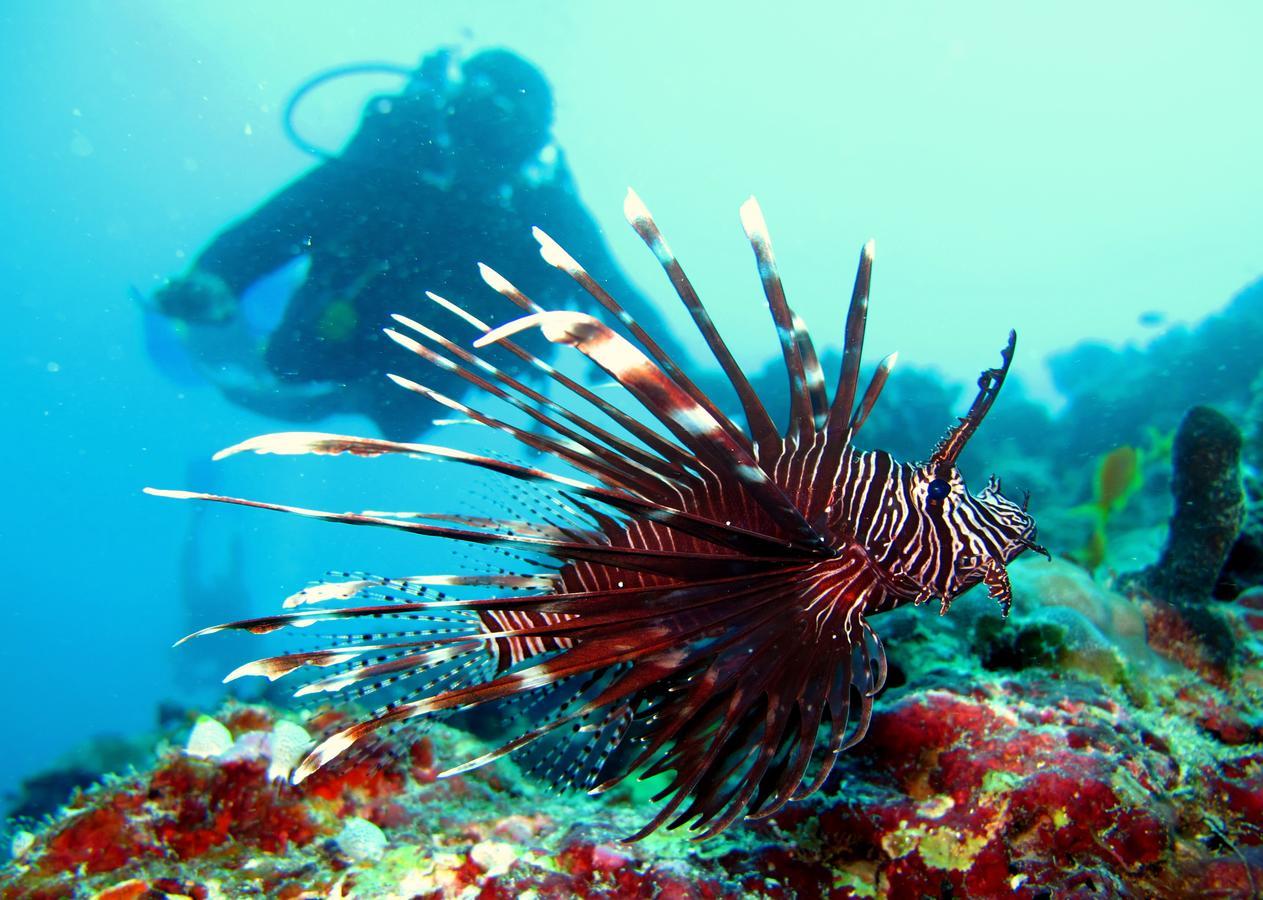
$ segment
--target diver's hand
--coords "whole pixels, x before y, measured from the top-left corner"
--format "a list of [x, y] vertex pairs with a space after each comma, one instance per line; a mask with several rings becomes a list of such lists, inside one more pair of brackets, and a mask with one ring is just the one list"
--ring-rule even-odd
[[204, 324], [224, 324], [236, 317], [239, 306], [239, 300], [223, 280], [215, 275], [194, 269], [186, 276], [173, 279], [154, 293], [153, 300], [161, 314], [189, 323]]

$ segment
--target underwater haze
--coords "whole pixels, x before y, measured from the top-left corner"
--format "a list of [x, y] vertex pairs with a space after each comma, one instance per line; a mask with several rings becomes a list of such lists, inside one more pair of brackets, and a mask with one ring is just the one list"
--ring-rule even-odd
[[[207, 378], [152, 303], [221, 231], [319, 162], [287, 138], [281, 116], [292, 93], [312, 75], [338, 65], [380, 60], [410, 68], [442, 46], [465, 58], [490, 47], [511, 50], [542, 71], [555, 96], [554, 139], [614, 261], [709, 385], [723, 377], [683, 305], [622, 212], [628, 186], [645, 200], [735, 355], [780, 423], [788, 402], [780, 350], [737, 209], [753, 193], [767, 219], [789, 302], [810, 328], [833, 390], [859, 251], [871, 237], [876, 246], [863, 370], [897, 350], [900, 363], [859, 444], [921, 459], [974, 397], [979, 371], [998, 364], [1010, 328], [1019, 335], [1007, 386], [961, 466], [976, 492], [992, 470], [1028, 489], [1043, 543], [1072, 579], [1114, 587], [1157, 560], [1166, 538], [1179, 427], [1190, 407], [1214, 406], [1230, 421], [1250, 479], [1263, 384], [1255, 384], [1263, 329], [1262, 7], [1257, 3], [734, 3], [302, 2], [93, 2], [7, 2], [0, 11], [0, 89], [7, 128], [0, 146], [0, 261], [8, 325], [0, 332], [7, 514], [3, 531], [8, 735], [0, 768], [0, 797], [38, 818], [105, 769], [147, 764], [137, 745], [184, 739], [194, 715], [220, 703], [222, 676], [258, 652], [246, 638], [171, 646], [202, 626], [277, 612], [283, 599], [330, 572], [441, 573], [466, 558], [422, 538], [143, 495], [145, 486], [208, 492], [330, 510], [406, 508], [489, 515], [487, 489], [473, 502], [462, 474], [408, 462], [237, 457], [211, 463], [211, 454], [256, 434], [297, 429], [380, 436], [381, 415], [330, 403], [330, 417], [299, 425]], [[294, 113], [302, 138], [336, 153], [356, 131], [367, 99], [402, 89], [396, 74], [341, 77], [312, 91]], [[509, 453], [511, 443], [462, 426], [426, 430], [439, 413], [419, 404], [410, 439]], [[491, 226], [458, 245], [462, 279], [506, 257]], [[1238, 570], [1228, 603], [1263, 583], [1263, 563]], [[32, 777], [56, 771], [47, 808], [30, 802]], [[391, 416], [413, 399], [381, 377]], [[599, 376], [593, 390], [624, 408], [614, 377]], [[1222, 587], [1233, 532], [1208, 579]], [[411, 237], [421, 247], [456, 240], [440, 230]], [[419, 286], [463, 303], [449, 282]], [[285, 310], [258, 312], [270, 330]]]

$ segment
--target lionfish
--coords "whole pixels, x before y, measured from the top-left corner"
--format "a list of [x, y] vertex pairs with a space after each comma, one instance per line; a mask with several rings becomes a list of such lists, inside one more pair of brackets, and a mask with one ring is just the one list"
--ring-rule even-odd
[[[873, 256], [872, 241], [863, 248], [847, 314], [841, 372], [831, 401], [812, 339], [787, 303], [764, 218], [753, 197], [740, 208], [788, 372], [790, 408], [786, 429], [778, 429], [723, 340], [645, 205], [629, 190], [625, 216], [662, 266], [740, 402], [745, 427], [726, 414], [576, 261], [540, 229], [533, 230], [545, 261], [568, 274], [627, 329], [640, 346], [587, 313], [542, 310], [498, 272], [479, 264], [484, 282], [527, 314], [495, 329], [434, 293], [426, 296], [479, 334], [473, 349], [500, 349], [551, 379], [619, 426], [617, 433], [536, 390], [462, 344], [401, 314], [386, 334], [408, 350], [522, 412], [540, 426], [529, 431], [397, 375], [392, 380], [579, 472], [582, 478], [436, 445], [307, 432], [269, 433], [218, 453], [404, 455], [480, 468], [535, 496], [533, 521], [424, 513], [333, 513], [196, 492], [149, 490], [156, 495], [239, 504], [351, 524], [376, 526], [492, 548], [521, 572], [486, 566], [482, 573], [381, 578], [341, 573], [352, 580], [316, 585], [289, 598], [284, 605], [303, 609], [206, 628], [195, 636], [233, 628], [258, 633], [321, 622], [394, 621], [394, 630], [336, 635], [322, 648], [257, 659], [228, 675], [276, 678], [314, 667], [333, 671], [300, 687], [296, 694], [391, 697], [370, 716], [322, 740], [291, 775], [296, 784], [384, 726], [487, 706], [517, 735], [498, 749], [444, 772], [457, 774], [509, 754], [554, 784], [603, 792], [627, 777], [664, 776], [656, 814], [631, 840], [683, 824], [698, 839], [718, 834], [739, 818], [762, 819], [823, 786], [839, 753], [862, 739], [887, 672], [884, 650], [868, 619], [876, 613], [938, 597], [944, 614], [955, 597], [981, 582], [1007, 615], [1012, 599], [1005, 564], [1035, 545], [1035, 520], [992, 479], [978, 495], [969, 494], [955, 461], [996, 400], [1011, 362], [1016, 334], [1010, 332], [1000, 366], [981, 373], [976, 399], [920, 465], [853, 446], [896, 360], [883, 359], [856, 404]], [[532, 354], [511, 338], [530, 329], [581, 352], [628, 391], [663, 428], [657, 430]], [[367, 604], [334, 609], [309, 604], [354, 598]]]

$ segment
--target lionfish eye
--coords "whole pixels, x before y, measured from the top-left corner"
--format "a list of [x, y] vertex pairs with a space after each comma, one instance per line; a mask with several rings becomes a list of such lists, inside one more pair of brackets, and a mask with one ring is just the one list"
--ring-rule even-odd
[[935, 478], [929, 484], [927, 488], [927, 496], [932, 501], [940, 501], [944, 499], [949, 495], [951, 488], [950, 483], [946, 480], [942, 478]]

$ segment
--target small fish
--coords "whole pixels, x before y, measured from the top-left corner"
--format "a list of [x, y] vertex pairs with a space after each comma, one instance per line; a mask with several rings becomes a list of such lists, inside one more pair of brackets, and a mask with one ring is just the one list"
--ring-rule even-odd
[[[588, 314], [543, 310], [494, 270], [480, 264], [484, 282], [527, 314], [495, 329], [439, 296], [428, 296], [478, 336], [472, 347], [399, 314], [388, 334], [406, 349], [536, 420], [544, 431], [529, 431], [399, 376], [392, 380], [581, 473], [575, 477], [442, 446], [317, 433], [280, 433], [250, 439], [218, 453], [403, 455], [496, 473], [505, 479], [504, 508], [531, 507], [533, 516], [495, 518], [415, 512], [326, 512], [219, 495], [150, 490], [164, 496], [229, 503], [479, 545], [497, 552], [481, 572], [384, 578], [361, 574], [290, 596], [284, 613], [206, 628], [191, 637], [231, 629], [261, 633], [321, 623], [336, 629], [328, 647], [259, 659], [228, 675], [278, 678], [313, 668], [328, 670], [300, 687], [296, 694], [384, 698], [374, 715], [324, 739], [294, 771], [298, 783], [380, 728], [478, 706], [492, 707], [517, 735], [501, 747], [447, 771], [458, 774], [510, 753], [543, 780], [600, 793], [629, 776], [667, 776], [657, 812], [631, 840], [663, 827], [686, 827], [699, 839], [717, 834], [741, 818], [764, 818], [823, 786], [839, 752], [861, 740], [886, 677], [885, 653], [868, 619], [902, 604], [940, 599], [943, 614], [960, 593], [983, 583], [1006, 616], [1012, 599], [1005, 564], [1035, 545], [1035, 522], [1022, 505], [1005, 497], [996, 478], [971, 496], [954, 462], [995, 401], [1011, 362], [1016, 337], [1011, 331], [999, 367], [983, 371], [974, 402], [920, 465], [853, 446], [895, 360], [883, 359], [862, 395], [858, 386], [873, 254], [872, 242], [863, 248], [847, 317], [840, 378], [830, 400], [812, 340], [787, 303], [763, 215], [752, 197], [741, 209], [784, 358], [791, 401], [788, 423], [778, 429], [729, 351], [645, 205], [629, 191], [626, 218], [658, 259], [738, 397], [749, 430], [730, 418], [573, 258], [538, 228], [534, 233], [545, 261], [568, 274], [625, 326], [639, 346]], [[550, 341], [574, 347], [615, 380], [662, 426], [660, 431], [530, 354], [514, 336], [537, 329]], [[614, 432], [566, 403], [546, 398], [493, 363], [492, 351], [524, 360], [620, 428]], [[328, 609], [327, 600], [359, 603]]]
[[1092, 505], [1103, 516], [1108, 516], [1122, 508], [1141, 485], [1141, 457], [1136, 448], [1128, 444], [1114, 449], [1101, 458], [1096, 473]]
[[1111, 517], [1126, 506], [1131, 497], [1143, 484], [1142, 470], [1144, 461], [1144, 453], [1129, 444], [1111, 450], [1100, 458], [1095, 475], [1093, 497], [1089, 503], [1076, 507], [1073, 511], [1090, 515], [1093, 519], [1093, 530], [1083, 547], [1072, 553], [1071, 557], [1091, 573], [1103, 564], [1108, 552], [1107, 528]]

